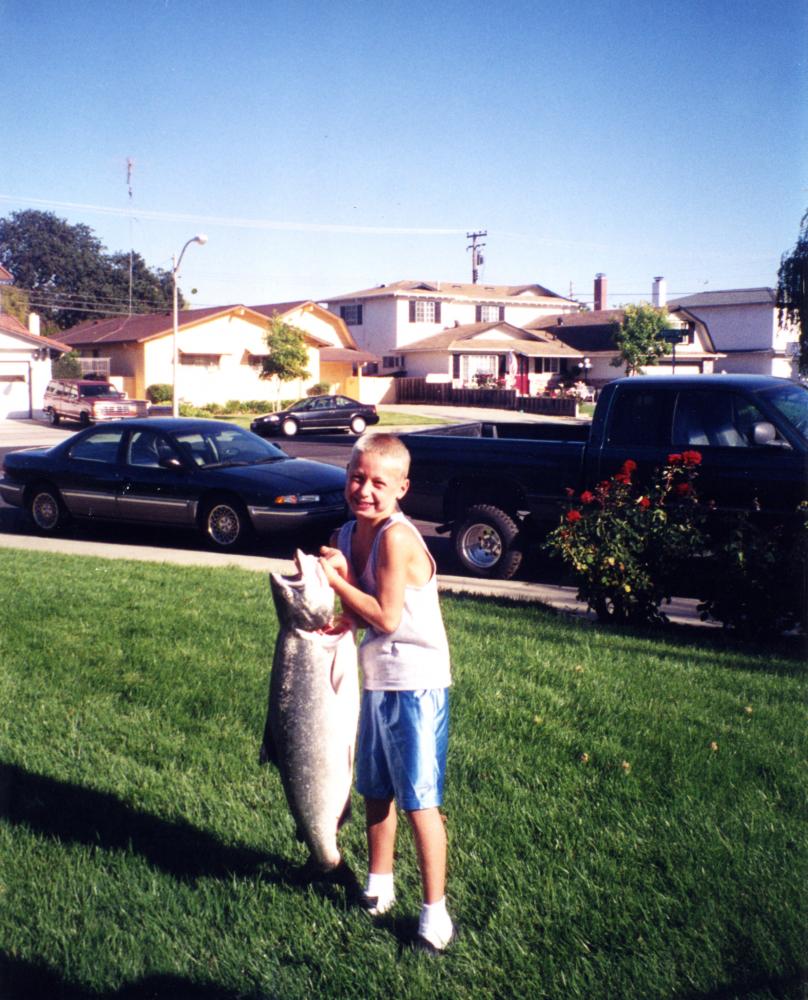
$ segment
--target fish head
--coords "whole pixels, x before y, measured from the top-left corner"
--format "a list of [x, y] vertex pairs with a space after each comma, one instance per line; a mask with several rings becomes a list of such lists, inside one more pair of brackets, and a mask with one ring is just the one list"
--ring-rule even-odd
[[270, 584], [278, 619], [282, 626], [296, 628], [306, 631], [315, 631], [328, 625], [333, 615], [335, 595], [316, 556], [306, 554], [298, 549], [295, 553], [296, 574], [287, 575], [270, 572]]

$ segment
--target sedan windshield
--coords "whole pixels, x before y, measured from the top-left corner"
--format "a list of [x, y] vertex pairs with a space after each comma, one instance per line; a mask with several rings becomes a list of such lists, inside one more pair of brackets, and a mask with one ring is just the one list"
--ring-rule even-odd
[[217, 423], [209, 427], [198, 427], [172, 435], [173, 439], [180, 447], [183, 452], [190, 455], [195, 464], [202, 467], [211, 467], [227, 465], [248, 465], [279, 460], [287, 457], [281, 449], [259, 437], [237, 426], [224, 426]]
[[799, 433], [808, 442], [808, 387], [796, 384], [789, 384], [764, 391], [760, 395], [776, 408], [780, 413]]

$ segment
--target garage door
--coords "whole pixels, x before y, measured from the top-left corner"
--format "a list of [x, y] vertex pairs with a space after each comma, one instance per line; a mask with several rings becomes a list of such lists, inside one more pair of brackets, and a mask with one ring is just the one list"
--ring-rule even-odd
[[27, 366], [4, 366], [0, 371], [0, 418], [28, 418], [31, 414]]

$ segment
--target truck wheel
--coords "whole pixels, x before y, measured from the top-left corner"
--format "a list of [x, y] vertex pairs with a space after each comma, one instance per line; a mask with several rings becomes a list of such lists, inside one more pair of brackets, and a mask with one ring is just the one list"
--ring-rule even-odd
[[509, 579], [515, 575], [522, 561], [523, 554], [517, 543], [519, 528], [516, 522], [507, 514], [497, 507], [488, 505], [476, 505], [469, 508], [462, 519], [457, 522], [453, 530], [453, 540], [456, 556], [464, 568], [473, 575], [486, 578]]
[[52, 426], [58, 426], [60, 422], [60, 417], [53, 408], [48, 408], [46, 411], [46, 416], [48, 423]]
[[27, 494], [26, 503], [27, 510], [37, 532], [46, 535], [54, 534], [67, 520], [67, 514], [58, 491], [55, 487], [46, 483], [34, 486]]

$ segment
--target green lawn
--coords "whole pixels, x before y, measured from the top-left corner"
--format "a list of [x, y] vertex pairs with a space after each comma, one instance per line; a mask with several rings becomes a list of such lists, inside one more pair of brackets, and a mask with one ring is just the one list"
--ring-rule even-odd
[[[450, 905], [464, 932], [452, 953], [437, 962], [412, 953], [408, 945], [419, 903], [417, 871], [409, 831], [400, 828], [397, 908], [375, 926], [336, 886], [298, 884], [294, 873], [304, 858], [275, 773], [256, 766], [276, 624], [265, 576], [236, 569], [185, 568], [3, 550], [0, 560], [0, 751], [3, 773], [0, 783], [0, 998], [145, 998], [456, 998], [501, 997], [606, 1000], [797, 998], [806, 939], [806, 676], [799, 647], [745, 648], [702, 630], [610, 631], [554, 616], [542, 608], [460, 597], [443, 599], [455, 677], [446, 806], [450, 844]], [[342, 834], [345, 856], [364, 877], [364, 836], [358, 800], [354, 820]]]

